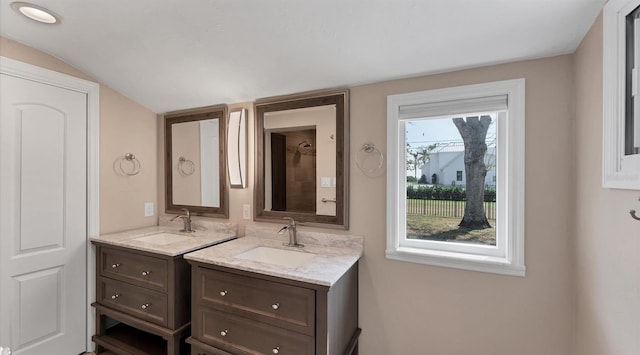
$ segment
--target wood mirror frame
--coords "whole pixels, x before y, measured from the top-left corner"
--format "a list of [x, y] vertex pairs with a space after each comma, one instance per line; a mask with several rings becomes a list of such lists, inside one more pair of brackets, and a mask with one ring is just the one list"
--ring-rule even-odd
[[[227, 187], [226, 144], [226, 122], [228, 109], [226, 105], [216, 105], [205, 107], [171, 112], [164, 115], [165, 158], [164, 160], [165, 182], [165, 209], [166, 213], [185, 213], [182, 209], [187, 208], [193, 215], [197, 215], [221, 218], [229, 218], [228, 208], [229, 192]], [[218, 207], [213, 207], [198, 205], [191, 205], [174, 203], [173, 192], [173, 168], [175, 164], [172, 160], [172, 149], [173, 145], [172, 128], [174, 124], [197, 121], [207, 120], [209, 119], [218, 119], [219, 157], [218, 171], [219, 181], [219, 198], [220, 202]]]
[[[311, 226], [330, 227], [348, 229], [349, 193], [349, 90], [341, 90], [323, 91], [260, 99], [254, 103], [255, 120], [255, 175], [254, 198], [254, 221], [260, 221], [284, 223], [283, 218], [292, 217], [296, 220]], [[335, 172], [336, 184], [336, 216], [317, 215], [314, 213], [265, 210], [265, 149], [264, 124], [265, 114], [274, 112], [317, 107], [335, 105], [336, 111], [335, 143], [336, 147], [336, 168]]]

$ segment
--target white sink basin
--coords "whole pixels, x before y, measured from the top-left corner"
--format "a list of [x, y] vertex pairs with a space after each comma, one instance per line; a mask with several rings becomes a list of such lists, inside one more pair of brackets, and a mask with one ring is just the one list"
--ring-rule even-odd
[[262, 262], [287, 267], [296, 268], [306, 263], [315, 257], [315, 254], [308, 253], [291, 250], [282, 249], [267, 247], [257, 247], [239, 254], [234, 257], [241, 259]]
[[158, 245], [167, 245], [184, 241], [191, 239], [192, 237], [184, 235], [164, 232], [160, 233], [135, 238], [132, 240]]

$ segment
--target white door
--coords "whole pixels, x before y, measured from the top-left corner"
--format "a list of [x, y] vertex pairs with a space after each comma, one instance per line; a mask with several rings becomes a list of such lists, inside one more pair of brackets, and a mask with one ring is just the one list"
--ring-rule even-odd
[[86, 286], [87, 231], [86, 184], [87, 94], [10, 76], [0, 73], [0, 322], [0, 346], [10, 346], [14, 355], [72, 355], [84, 352], [86, 335]]

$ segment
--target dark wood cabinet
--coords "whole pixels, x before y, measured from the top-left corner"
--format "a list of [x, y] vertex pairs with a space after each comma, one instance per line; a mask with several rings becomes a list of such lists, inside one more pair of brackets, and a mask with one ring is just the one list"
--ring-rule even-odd
[[[96, 333], [92, 338], [97, 345], [96, 354], [106, 349], [119, 354], [162, 354], [175, 355], [188, 353], [188, 346], [184, 341], [190, 331], [191, 301], [191, 279], [190, 266], [181, 255], [169, 256], [105, 244], [93, 241], [97, 248], [97, 260], [96, 301], [93, 305], [96, 310]], [[108, 324], [110, 318], [120, 323], [114, 326]]]
[[299, 355], [314, 354], [318, 355], [357, 354], [357, 344], [360, 331], [358, 327], [358, 263], [354, 265], [331, 287], [259, 274], [195, 261], [189, 261], [192, 265], [192, 334], [187, 340], [192, 346], [192, 355], [225, 354], [264, 354]]

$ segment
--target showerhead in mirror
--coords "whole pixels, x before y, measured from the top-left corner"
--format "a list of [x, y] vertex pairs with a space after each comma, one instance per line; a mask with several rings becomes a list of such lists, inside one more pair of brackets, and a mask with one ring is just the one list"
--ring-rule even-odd
[[298, 145], [298, 149], [303, 148], [308, 148], [312, 147], [312, 144], [305, 140], [301, 142]]

